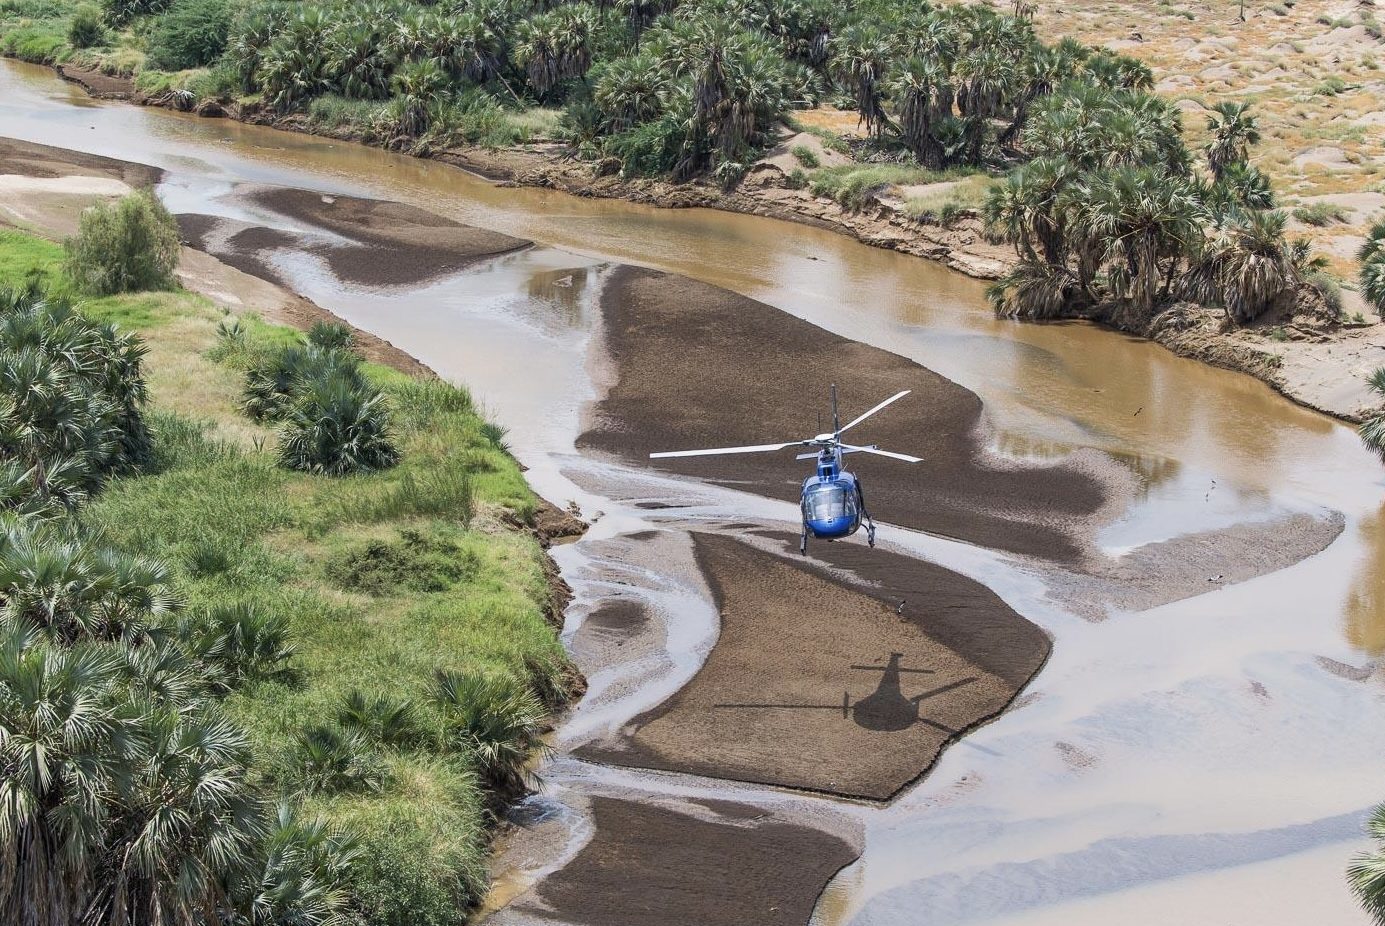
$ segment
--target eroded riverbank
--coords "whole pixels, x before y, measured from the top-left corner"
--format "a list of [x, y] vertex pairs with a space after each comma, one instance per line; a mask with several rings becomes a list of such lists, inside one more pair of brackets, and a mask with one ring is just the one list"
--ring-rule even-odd
[[[273, 258], [300, 291], [475, 387], [504, 423], [534, 482], [560, 506], [573, 499], [595, 523], [586, 539], [553, 551], [576, 593], [567, 635], [582, 635], [584, 618], [614, 599], [641, 604], [643, 619], [611, 621], [584, 663], [593, 691], [558, 734], [562, 750], [611, 732], [695, 680], [717, 640], [717, 607], [688, 534], [790, 530], [794, 513], [771, 486], [705, 483], [575, 452], [584, 406], [605, 396], [615, 372], [593, 354], [605, 338], [602, 299], [610, 263], [635, 259], [733, 288], [850, 339], [906, 357], [979, 394], [987, 429], [978, 446], [1010, 460], [1060, 461], [1079, 448], [1113, 454], [1136, 490], [1093, 541], [1107, 557], [1203, 531], [1212, 547], [1221, 528], [1271, 532], [1273, 519], [1342, 511], [1341, 538], [1316, 557], [1222, 588], [1168, 605], [1089, 624], [1055, 593], [1054, 565], [897, 527], [882, 528], [885, 545], [978, 583], [1053, 641], [1053, 656], [1016, 706], [949, 749], [925, 780], [878, 808], [681, 775], [616, 769], [562, 757], [545, 770], [550, 788], [531, 807], [555, 826], [534, 853], [517, 855], [510, 916], [598, 923], [643, 901], [659, 882], [608, 878], [601, 898], [543, 886], [560, 869], [573, 878], [625, 856], [591, 827], [591, 797], [631, 800], [717, 824], [730, 838], [750, 831], [750, 818], [696, 809], [700, 800], [729, 800], [785, 825], [818, 828], [863, 853], [822, 898], [818, 915], [867, 923], [1033, 921], [1088, 895], [1137, 924], [1142, 896], [1154, 890], [1186, 913], [1207, 908], [1256, 871], [1290, 872], [1241, 902], [1262, 923], [1351, 911], [1338, 873], [1316, 861], [1325, 851], [1348, 856], [1359, 813], [1377, 798], [1374, 767], [1383, 737], [1370, 662], [1340, 630], [1363, 580], [1370, 587], [1366, 525], [1380, 501], [1380, 477], [1347, 430], [1278, 402], [1255, 384], [1162, 357], [1148, 346], [1075, 326], [1060, 331], [995, 324], [967, 282], [921, 274], [887, 252], [843, 248], [805, 228], [790, 236], [720, 215], [652, 213], [457, 181], [408, 161], [239, 128], [229, 148], [202, 134], [210, 123], [130, 110], [161, 134], [146, 155], [169, 164], [163, 194], [178, 210], [291, 227], [236, 197], [236, 185], [270, 183], [335, 193], [393, 195], [470, 224], [586, 253], [539, 248], [494, 259], [421, 287], [377, 289], [340, 282], [313, 254]], [[821, 690], [837, 684], [857, 704], [872, 691], [868, 681], [824, 670]], [[815, 896], [811, 881], [831, 872], [806, 866], [793, 896]], [[1186, 884], [1184, 876], [1232, 866], [1248, 873]], [[73, 143], [107, 115], [86, 110]], [[128, 147], [137, 124], [101, 138]], [[749, 418], [732, 395], [721, 419]], [[1144, 861], [1135, 871], [1120, 863], [1131, 852]], [[1303, 794], [1304, 779], [1331, 785]]]

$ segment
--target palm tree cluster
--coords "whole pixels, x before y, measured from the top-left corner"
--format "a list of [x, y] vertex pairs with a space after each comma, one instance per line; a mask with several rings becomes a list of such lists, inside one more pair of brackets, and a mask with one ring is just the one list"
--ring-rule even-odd
[[152, 438], [142, 413], [147, 394], [141, 371], [146, 349], [138, 340], [85, 317], [65, 298], [45, 295], [36, 283], [19, 289], [0, 290], [0, 480], [0, 508], [22, 515], [54, 515], [74, 509], [111, 474], [128, 471], [148, 458]]
[[399, 461], [383, 394], [369, 383], [360, 367], [360, 358], [352, 347], [350, 330], [335, 323], [316, 323], [301, 344], [269, 351], [247, 369], [242, 408], [255, 420], [280, 422], [280, 460], [285, 466], [302, 471], [336, 476], [389, 468]]
[[159, 924], [327, 922], [341, 911], [341, 863], [318, 849], [296, 874], [321, 899], [263, 890], [270, 840], [277, 839], [279, 854], [305, 857], [316, 823], [299, 823], [302, 834], [286, 836], [272, 825], [262, 801], [247, 782], [250, 756], [245, 736], [221, 713], [220, 697], [247, 683], [288, 678], [293, 649], [283, 624], [243, 606], [184, 614], [169, 567], [159, 560], [104, 549], [85, 530], [76, 510], [112, 474], [132, 471], [150, 455], [152, 437], [144, 420], [143, 346], [137, 339], [87, 319], [68, 302], [32, 287], [0, 293], [0, 468], [5, 477], [0, 529], [0, 921], [28, 926], [121, 923]]
[[1028, 105], [1030, 111], [1017, 143], [1031, 160], [1011, 172], [989, 195], [984, 211], [990, 235], [1013, 244], [1021, 264], [989, 290], [992, 301], [1000, 314], [1036, 318], [1075, 312], [1092, 314], [1127, 330], [1144, 331], [1159, 308], [1179, 299], [1223, 307], [1231, 323], [1243, 324], [1295, 302], [1321, 264], [1304, 243], [1285, 240], [1285, 214], [1275, 210], [1268, 180], [1246, 160], [1259, 132], [1246, 104], [1220, 103], [1209, 112], [1204, 172], [1183, 140], [1178, 110], [1103, 66], [1090, 71], [1096, 82], [1065, 80]]

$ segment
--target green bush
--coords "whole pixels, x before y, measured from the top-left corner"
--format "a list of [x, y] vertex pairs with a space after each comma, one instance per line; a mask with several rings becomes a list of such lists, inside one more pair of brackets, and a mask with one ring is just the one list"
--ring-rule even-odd
[[683, 126], [675, 117], [666, 115], [607, 138], [606, 153], [619, 159], [622, 164], [621, 174], [626, 177], [655, 176], [672, 172], [680, 160], [685, 138]]
[[78, 235], [65, 241], [67, 255], [66, 272], [83, 291], [99, 295], [139, 290], [169, 289], [174, 287], [174, 271], [178, 263], [180, 244], [179, 234], [175, 220], [152, 193], [140, 190], [112, 204], [97, 204], [81, 214]]
[[81, 4], [76, 8], [68, 30], [68, 41], [74, 48], [84, 49], [103, 44], [105, 36], [105, 30], [100, 9], [92, 4]]
[[0, 49], [5, 55], [12, 56], [26, 62], [41, 64], [54, 64], [60, 51], [66, 44], [66, 37], [49, 26], [29, 26], [14, 30], [4, 36]]
[[301, 394], [288, 413], [280, 433], [280, 462], [289, 468], [324, 475], [337, 476], [389, 468], [398, 462], [399, 454], [392, 437], [388, 412], [382, 395], [338, 370], [304, 383]]
[[158, 20], [150, 37], [148, 51], [148, 59], [150, 67], [168, 70], [183, 70], [211, 65], [222, 55], [226, 48], [232, 13], [224, 0], [177, 0]]
[[815, 169], [821, 166], [819, 157], [813, 150], [805, 145], [799, 145], [792, 148], [791, 152], [800, 165], [808, 169]]
[[161, 13], [168, 9], [173, 0], [102, 0], [107, 20], [117, 26], [122, 26], [139, 16]]
[[1318, 201], [1294, 208], [1292, 214], [1296, 220], [1317, 227], [1323, 227], [1334, 223], [1345, 222], [1349, 216], [1348, 211], [1342, 206], [1332, 203]]
[[326, 571], [329, 578], [341, 587], [374, 595], [387, 595], [410, 591], [425, 593], [443, 591], [473, 575], [479, 565], [476, 554], [445, 538], [425, 535], [417, 531], [402, 530], [397, 541], [376, 540], [342, 552], [328, 561]]

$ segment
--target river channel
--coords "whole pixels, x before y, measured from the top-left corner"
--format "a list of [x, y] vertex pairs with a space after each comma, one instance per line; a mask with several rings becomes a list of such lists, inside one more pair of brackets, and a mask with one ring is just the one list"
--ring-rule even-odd
[[[651, 616], [641, 640], [585, 664], [591, 690], [556, 732], [557, 755], [543, 768], [544, 789], [522, 809], [529, 828], [502, 848], [490, 912], [496, 922], [547, 921], [547, 914], [507, 909], [575, 858], [595, 835], [594, 799], [617, 798], [663, 807], [724, 800], [774, 811], [842, 836], [861, 856], [831, 878], [813, 913], [814, 924], [964, 924], [1365, 923], [1344, 883], [1346, 861], [1366, 846], [1360, 823], [1385, 793], [1385, 677], [1376, 664], [1385, 647], [1385, 467], [1362, 450], [1353, 429], [1291, 404], [1255, 380], [1175, 357], [1157, 345], [1080, 324], [1029, 325], [994, 319], [979, 283], [937, 265], [810, 227], [708, 210], [668, 210], [495, 184], [448, 166], [341, 142], [119, 103], [95, 103], [47, 69], [0, 64], [0, 135], [154, 165], [166, 172], [159, 191], [169, 209], [312, 233], [241, 194], [267, 185], [405, 202], [460, 222], [534, 241], [535, 246], [406, 288], [347, 284], [307, 251], [278, 254], [274, 270], [297, 292], [410, 353], [445, 377], [464, 383], [502, 425], [535, 490], [562, 508], [574, 502], [593, 528], [553, 553], [575, 596], [563, 634], [583, 662], [583, 622], [614, 598], [639, 601]], [[601, 288], [617, 264], [664, 270], [752, 298], [842, 337], [910, 359], [977, 394], [984, 405], [987, 455], [1023, 467], [1095, 453], [1125, 473], [1134, 489], [1095, 535], [1113, 563], [1153, 544], [1304, 516], [1339, 519], [1342, 530], [1322, 552], [1234, 583], [1209, 574], [1196, 591], [1149, 607], [1114, 607], [1096, 620], [1052, 564], [892, 523], [889, 510], [877, 510], [883, 547], [977, 581], [1052, 639], [1052, 654], [1009, 709], [948, 747], [928, 773], [886, 800], [856, 800], [675, 772], [620, 768], [570, 753], [666, 700], [693, 680], [719, 639], [718, 611], [687, 538], [692, 530], [733, 535], [742, 525], [797, 531], [794, 505], [730, 485], [698, 481], [577, 449], [586, 416], [616, 376], [602, 348]], [[832, 371], [804, 370], [803, 432], [812, 433]], [[885, 396], [853, 397], [859, 407]]]

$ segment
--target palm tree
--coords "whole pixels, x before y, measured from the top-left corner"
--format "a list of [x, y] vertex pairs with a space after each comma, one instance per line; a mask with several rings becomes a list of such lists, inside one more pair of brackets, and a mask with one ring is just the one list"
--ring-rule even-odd
[[1067, 221], [1060, 198], [1062, 193], [1077, 175], [1073, 166], [1063, 158], [1046, 157], [1037, 159], [1009, 174], [1003, 182], [990, 189], [983, 211], [989, 235], [1016, 245], [1016, 253], [1022, 260], [1034, 262], [1042, 261], [1052, 266], [1065, 266], [1068, 258]]
[[889, 91], [897, 106], [901, 136], [924, 167], [936, 170], [944, 167], [943, 148], [933, 132], [933, 115], [937, 110], [942, 88], [947, 83], [940, 67], [935, 63], [916, 56], [896, 66], [890, 77]]
[[[1385, 408], [1363, 422], [1359, 430], [1361, 438], [1366, 447], [1385, 460]], [[1385, 403], [1385, 367], [1379, 367], [1368, 378], [1368, 387], [1378, 400]]]
[[1148, 168], [1123, 167], [1090, 174], [1064, 191], [1065, 206], [1072, 217], [1072, 229], [1096, 251], [1112, 292], [1121, 303], [1112, 316], [1112, 323], [1128, 330], [1142, 330], [1159, 299], [1167, 295], [1180, 264], [1201, 237], [1200, 207], [1189, 183]]
[[24, 926], [64, 926], [81, 921], [99, 879], [103, 843], [110, 811], [109, 802], [117, 783], [125, 781], [135, 743], [132, 723], [117, 710], [114, 694], [121, 664], [115, 649], [90, 644], [65, 649], [28, 641], [25, 633], [9, 629], [0, 640], [0, 920]]
[[1359, 277], [1362, 295], [1376, 309], [1378, 314], [1385, 316], [1385, 219], [1378, 219], [1373, 223], [1357, 256], [1361, 266]]
[[246, 896], [240, 903], [247, 926], [278, 926], [291, 923], [306, 926], [345, 926], [349, 921], [351, 868], [364, 853], [358, 839], [342, 827], [329, 824], [320, 817], [303, 819], [291, 803], [280, 803], [265, 840], [263, 852], [241, 892]]
[[[1377, 923], [1385, 923], [1385, 854], [1379, 847], [1374, 851], [1361, 854], [1354, 858], [1348, 869], [1347, 875], [1350, 886], [1367, 913]], [[1365, 826], [1367, 834], [1378, 843], [1385, 843], [1385, 804], [1374, 809]], [[1385, 370], [1377, 370], [1372, 379], [1372, 385], [1385, 399]], [[1383, 444], [1371, 447], [1379, 452]], [[1375, 419], [1380, 422], [1385, 416]]]
[[430, 59], [409, 61], [400, 67], [393, 76], [390, 84], [396, 95], [397, 115], [397, 129], [404, 135], [416, 137], [427, 131], [430, 123], [430, 109], [446, 88], [449, 82], [446, 72]]
[[308, 382], [286, 417], [280, 433], [280, 461], [288, 468], [334, 476], [389, 468], [399, 461], [399, 454], [392, 437], [389, 415], [383, 395], [336, 371]]
[[621, 132], [652, 119], [660, 112], [670, 79], [668, 71], [659, 59], [645, 51], [635, 55], [618, 59], [609, 65], [595, 87], [594, 98], [604, 117], [608, 129], [612, 132]]
[[1291, 245], [1283, 239], [1287, 216], [1280, 211], [1250, 211], [1227, 224], [1207, 247], [1204, 255], [1193, 267], [1184, 284], [1185, 290], [1202, 301], [1221, 304], [1232, 322], [1239, 324], [1250, 322], [1293, 296], [1305, 272], [1312, 269], [1311, 256], [1306, 247]]
[[1250, 113], [1250, 104], [1245, 102], [1221, 101], [1213, 106], [1208, 117], [1207, 127], [1214, 135], [1205, 148], [1208, 165], [1215, 178], [1220, 179], [1230, 165], [1247, 162], [1250, 147], [1260, 141], [1257, 118]]
[[833, 54], [838, 71], [853, 90], [857, 110], [869, 134], [880, 136], [889, 124], [882, 102], [881, 85], [894, 52], [894, 44], [891, 37], [871, 22], [856, 22], [847, 26], [832, 39]]
[[534, 750], [544, 748], [540, 738], [544, 713], [542, 705], [529, 689], [507, 677], [474, 672], [440, 672], [433, 697], [443, 715], [446, 734], [452, 744], [472, 755], [482, 776], [495, 794], [505, 799], [523, 793], [525, 785], [525, 766]]

